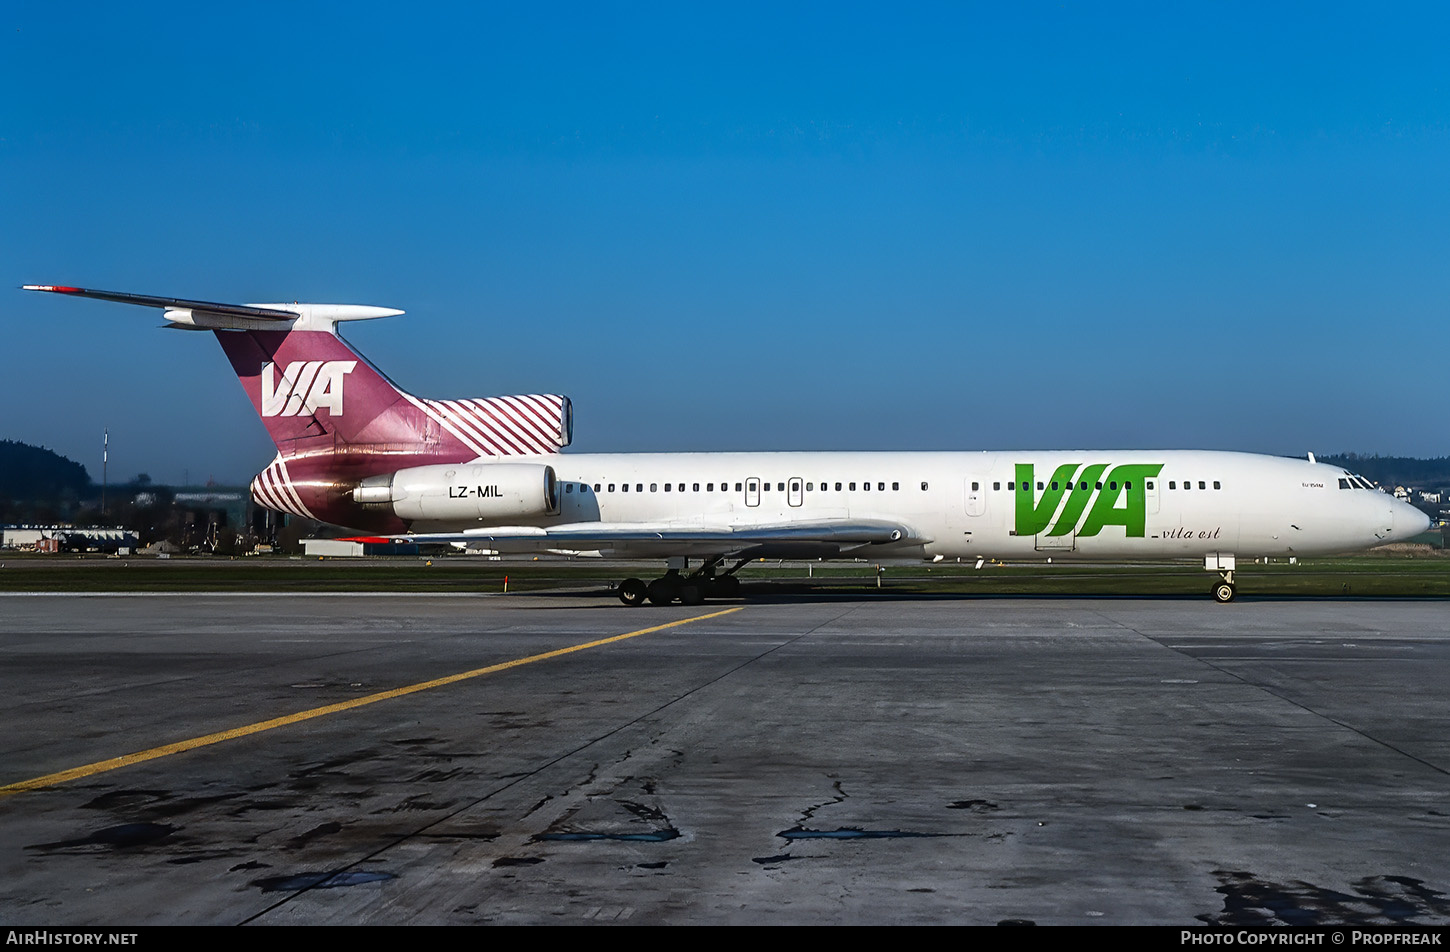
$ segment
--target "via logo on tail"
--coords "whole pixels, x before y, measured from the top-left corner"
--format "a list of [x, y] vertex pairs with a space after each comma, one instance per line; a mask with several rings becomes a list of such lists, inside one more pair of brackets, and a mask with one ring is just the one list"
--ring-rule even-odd
[[261, 369], [261, 417], [286, 417], [311, 415], [325, 408], [333, 418], [343, 415], [344, 384], [346, 375], [355, 369], [357, 361], [339, 360], [322, 361], [311, 360], [289, 362], [278, 380], [275, 363], [264, 362]]
[[1074, 532], [1079, 536], [1095, 536], [1106, 526], [1123, 526], [1127, 537], [1144, 538], [1146, 517], [1146, 481], [1156, 477], [1164, 464], [1122, 464], [1108, 470], [1107, 464], [1080, 465], [1067, 463], [1057, 467], [1038, 498], [1034, 490], [1035, 464], [1019, 464], [1015, 468], [1015, 525], [1017, 536], [1038, 535], [1051, 526], [1047, 536], [1064, 536]]

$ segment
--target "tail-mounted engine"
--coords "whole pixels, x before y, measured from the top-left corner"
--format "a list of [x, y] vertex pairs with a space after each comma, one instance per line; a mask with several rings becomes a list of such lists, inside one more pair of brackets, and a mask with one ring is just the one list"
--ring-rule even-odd
[[486, 522], [553, 515], [559, 511], [558, 482], [553, 468], [547, 465], [499, 463], [495, 464], [442, 464], [414, 467], [364, 479], [352, 493], [352, 500], [370, 510], [385, 510], [408, 522]]

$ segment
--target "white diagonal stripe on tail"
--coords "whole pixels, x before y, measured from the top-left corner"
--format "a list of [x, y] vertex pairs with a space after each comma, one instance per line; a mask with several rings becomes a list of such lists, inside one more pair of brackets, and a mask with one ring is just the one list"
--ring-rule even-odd
[[548, 449], [540, 440], [522, 426], [503, 398], [488, 398], [473, 402], [479, 405], [473, 410], [487, 426], [520, 447], [519, 453], [548, 453]]
[[403, 392], [405, 398], [437, 423], [444, 429], [479, 456], [499, 455], [487, 449], [466, 433], [462, 431], [445, 416], [429, 404], [433, 401], [427, 401]]
[[470, 426], [492, 442], [506, 448], [506, 455], [522, 455], [532, 452], [512, 434], [502, 427], [498, 426], [472, 408], [459, 401], [442, 401], [445, 407], [460, 418], [467, 421]]

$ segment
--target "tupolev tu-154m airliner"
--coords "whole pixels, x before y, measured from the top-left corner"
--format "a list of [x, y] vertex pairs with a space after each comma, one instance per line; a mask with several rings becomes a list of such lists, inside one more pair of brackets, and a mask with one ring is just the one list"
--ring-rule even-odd
[[651, 581], [624, 578], [617, 591], [627, 605], [685, 603], [738, 595], [737, 570], [757, 558], [854, 558], [1118, 560], [1199, 559], [1217, 577], [1212, 596], [1222, 603], [1234, 599], [1236, 559], [1341, 553], [1410, 538], [1429, 527], [1428, 517], [1341, 468], [1306, 460], [1217, 451], [563, 454], [573, 435], [568, 397], [540, 394], [449, 400], [419, 398], [400, 389], [338, 335], [338, 323], [402, 314], [398, 310], [358, 305], [274, 304], [234, 305], [58, 286], [25, 286], [35, 290], [162, 308], [171, 327], [213, 330], [279, 453], [251, 484], [253, 499], [270, 509], [397, 541], [444, 543], [497, 552], [542, 552], [663, 561], [667, 571]]

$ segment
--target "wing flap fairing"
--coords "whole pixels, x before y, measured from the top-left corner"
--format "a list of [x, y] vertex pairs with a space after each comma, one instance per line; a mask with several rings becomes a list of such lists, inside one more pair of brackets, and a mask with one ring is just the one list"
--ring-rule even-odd
[[643, 556], [666, 555], [709, 555], [746, 552], [815, 553], [842, 554], [874, 545], [923, 543], [908, 527], [892, 523], [864, 520], [847, 522], [805, 523], [735, 527], [728, 526], [603, 523], [583, 523], [544, 527], [523, 526], [478, 528], [457, 532], [423, 533], [392, 537], [394, 541], [424, 544], [446, 543], [503, 552], [551, 551], [628, 553]]

